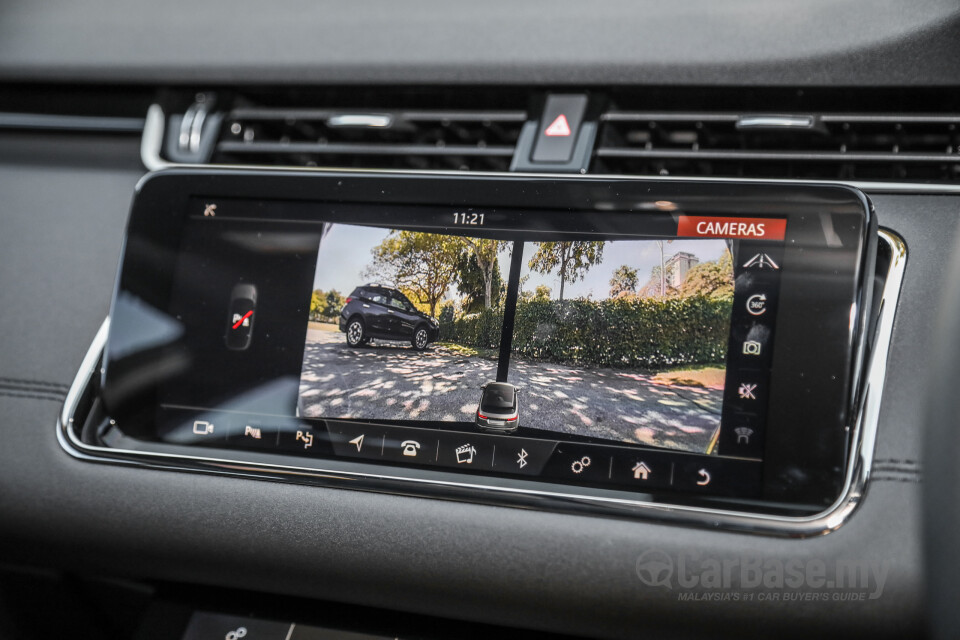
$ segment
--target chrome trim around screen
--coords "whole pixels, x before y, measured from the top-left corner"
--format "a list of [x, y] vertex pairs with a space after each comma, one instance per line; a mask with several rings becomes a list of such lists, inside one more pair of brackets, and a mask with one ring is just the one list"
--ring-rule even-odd
[[836, 530], [850, 517], [863, 499], [871, 470], [893, 324], [907, 257], [906, 246], [901, 237], [881, 228], [878, 236], [890, 249], [891, 259], [881, 298], [873, 351], [869, 356], [862, 389], [857, 400], [850, 455], [842, 496], [827, 509], [814, 515], [801, 517], [777, 516], [740, 511], [698, 507], [525, 488], [486, 485], [479, 481], [449, 481], [391, 475], [388, 468], [382, 473], [355, 472], [306, 466], [270, 464], [242, 459], [243, 453], [238, 451], [234, 459], [110, 448], [85, 444], [77, 436], [74, 426], [78, 405], [99, 376], [99, 366], [109, 330], [109, 319], [105, 320], [96, 335], [69, 390], [57, 424], [57, 439], [66, 452], [77, 459], [166, 470], [189, 471], [345, 488], [562, 511], [630, 517], [663, 522], [789, 537], [808, 537], [826, 534]]

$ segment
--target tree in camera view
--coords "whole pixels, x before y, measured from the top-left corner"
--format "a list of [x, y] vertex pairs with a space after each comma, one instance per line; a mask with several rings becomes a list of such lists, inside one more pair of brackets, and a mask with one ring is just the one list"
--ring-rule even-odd
[[559, 300], [562, 304], [564, 297], [565, 285], [569, 282], [575, 282], [584, 276], [589, 269], [602, 261], [605, 242], [601, 241], [538, 242], [537, 250], [529, 262], [529, 266], [532, 270], [542, 273], [550, 273], [556, 269], [560, 278]]
[[394, 231], [372, 250], [373, 261], [367, 274], [380, 278], [411, 295], [413, 301], [425, 305], [428, 313], [435, 318], [438, 305], [446, 296], [450, 287], [457, 280], [459, 260], [464, 249], [464, 241], [459, 237], [409, 231]]
[[[469, 260], [469, 264], [462, 264], [462, 272], [466, 273], [472, 265], [476, 265], [482, 277], [483, 291], [483, 308], [488, 309], [496, 303], [495, 296], [499, 297], [499, 293], [496, 289], [497, 282], [500, 278], [498, 255], [508, 246], [507, 242], [490, 239], [484, 239], [464, 237], [461, 239], [468, 250], [462, 254], [464, 258]], [[461, 286], [463, 283], [463, 276], [461, 276]]]
[[461, 254], [458, 264], [457, 290], [462, 297], [460, 304], [461, 309], [464, 314], [476, 313], [498, 306], [503, 298], [505, 286], [500, 271], [499, 258], [495, 255], [488, 265], [481, 265], [476, 254], [469, 250]]
[[313, 291], [312, 295], [309, 315], [311, 320], [318, 322], [335, 322], [344, 303], [344, 298], [335, 288], [328, 291], [318, 290]]
[[734, 291], [732, 256], [730, 252], [726, 251], [719, 260], [697, 264], [690, 269], [679, 288], [679, 295], [686, 297], [701, 295], [706, 296], [712, 299], [732, 298]]
[[610, 286], [609, 294], [611, 298], [615, 298], [622, 297], [626, 295], [634, 295], [639, 285], [639, 278], [637, 269], [632, 268], [626, 265], [621, 265], [614, 273], [609, 282]]

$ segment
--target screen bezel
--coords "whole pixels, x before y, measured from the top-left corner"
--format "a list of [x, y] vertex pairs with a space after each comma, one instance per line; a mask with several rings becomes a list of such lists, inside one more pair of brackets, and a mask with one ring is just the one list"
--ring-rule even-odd
[[[827, 273], [811, 298], [809, 288], [783, 285], [781, 296], [800, 314], [787, 321], [778, 314], [772, 388], [792, 391], [771, 402], [771, 410], [781, 409], [780, 428], [768, 432], [764, 460], [763, 499], [750, 508], [762, 511], [818, 512], [835, 501], [843, 488], [863, 345], [872, 278], [866, 277], [876, 251], [876, 224], [864, 194], [843, 186], [653, 181], [514, 177], [404, 176], [248, 171], [178, 170], [153, 174], [140, 184], [131, 213], [112, 315], [117, 323], [116, 295], [125, 291], [163, 310], [169, 298], [187, 202], [196, 196], [252, 199], [266, 202], [279, 200], [484, 208], [543, 209], [576, 212], [619, 210], [641, 214], [657, 210], [657, 203], [669, 202], [690, 215], [772, 216], [788, 218], [788, 241], [805, 233], [812, 238], [821, 226], [819, 214], [850, 215], [860, 220], [854, 268], [840, 278]], [[835, 295], [852, 295], [856, 314], [824, 318], [824, 288], [836, 288]], [[795, 337], [812, 323], [822, 325], [831, 334], [832, 350]], [[108, 344], [103, 383], [106, 398], [124, 375], [111, 360]], [[662, 501], [730, 507], [731, 500], [668, 495]], [[829, 398], [823, 402], [805, 404], [803, 417], [790, 409], [805, 398]], [[120, 410], [114, 417], [134, 422], [137, 418]], [[538, 486], [537, 482], [516, 479], [517, 486]], [[404, 478], [404, 469], [389, 468], [391, 475]], [[230, 451], [231, 459], [243, 453]]]

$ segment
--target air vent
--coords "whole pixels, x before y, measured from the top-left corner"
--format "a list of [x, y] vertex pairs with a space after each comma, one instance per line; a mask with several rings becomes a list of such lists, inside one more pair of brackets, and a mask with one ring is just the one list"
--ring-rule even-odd
[[522, 111], [409, 111], [237, 109], [228, 114], [213, 156], [213, 163], [373, 168], [508, 171], [526, 113]]
[[509, 171], [520, 133], [527, 120], [529, 93], [518, 89], [386, 88], [333, 87], [321, 89], [253, 89], [195, 93], [171, 92], [162, 99], [162, 110], [166, 113], [161, 161], [197, 164], [343, 168], [481, 171]]
[[[611, 175], [835, 180], [860, 183], [946, 183], [960, 180], [960, 97], [945, 90], [710, 89], [674, 88], [619, 89], [591, 94], [586, 126], [597, 128], [588, 172]], [[156, 168], [169, 163], [258, 166], [461, 171], [558, 170], [523, 165], [542, 115], [545, 92], [516, 87], [344, 87], [315, 88], [249, 87], [197, 93], [184, 88], [164, 90], [148, 114], [144, 148], [158, 150], [144, 156], [147, 167]], [[941, 110], [930, 113], [932, 103]]]
[[[287, 105], [258, 104], [245, 96], [230, 100], [229, 108], [214, 113], [221, 118], [216, 139], [207, 152], [209, 163], [354, 168], [504, 171], [509, 169], [521, 128], [528, 117], [523, 109], [445, 108], [450, 99], [434, 99], [435, 108], [407, 108], [407, 104], [391, 104], [391, 96], [384, 96], [375, 107], [363, 106], [357, 108], [323, 105], [323, 97], [342, 103], [343, 96], [317, 96], [320, 107], [308, 98], [295, 97]], [[169, 124], [183, 128], [183, 122], [201, 106], [211, 104], [210, 94], [199, 94], [198, 101], [180, 119], [174, 114]], [[377, 98], [355, 92], [360, 102], [375, 102]], [[411, 103], [405, 95], [398, 103]], [[176, 150], [167, 147], [168, 158]]]
[[839, 114], [777, 115], [730, 113], [654, 112], [608, 111], [600, 116], [601, 126], [591, 172], [610, 174], [735, 177], [877, 181], [952, 181], [960, 179], [960, 114]]

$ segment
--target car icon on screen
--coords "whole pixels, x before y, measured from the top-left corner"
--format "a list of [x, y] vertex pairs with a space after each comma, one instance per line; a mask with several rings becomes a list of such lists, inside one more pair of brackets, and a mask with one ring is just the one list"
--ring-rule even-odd
[[514, 386], [508, 383], [498, 382], [489, 382], [482, 387], [482, 393], [476, 416], [476, 424], [481, 428], [492, 431], [507, 432], [515, 431], [519, 424], [519, 405], [518, 400], [519, 390]]

